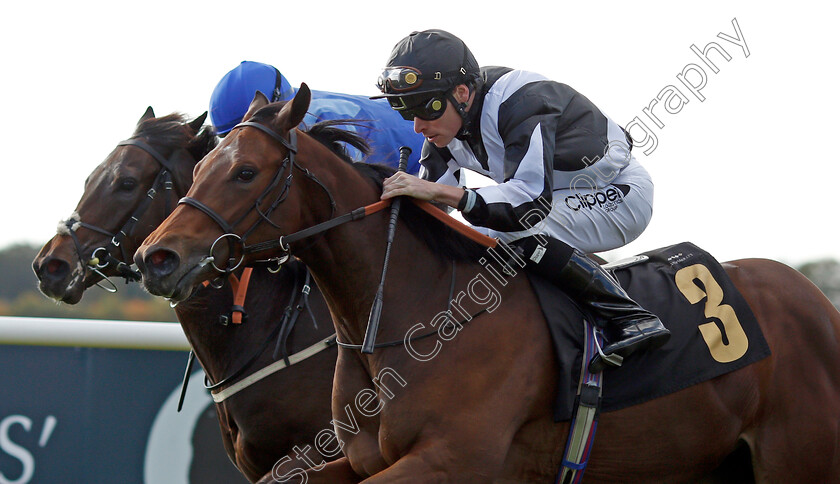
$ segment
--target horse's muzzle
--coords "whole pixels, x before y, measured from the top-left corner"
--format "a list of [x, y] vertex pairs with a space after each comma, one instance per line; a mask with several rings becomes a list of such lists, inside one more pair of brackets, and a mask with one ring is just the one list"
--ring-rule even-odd
[[52, 256], [48, 256], [43, 258], [38, 258], [33, 261], [33, 270], [39, 280], [39, 288], [43, 294], [50, 298], [70, 304], [74, 304], [80, 301], [83, 291], [83, 286], [78, 283], [74, 284], [73, 273], [70, 263], [62, 259]]

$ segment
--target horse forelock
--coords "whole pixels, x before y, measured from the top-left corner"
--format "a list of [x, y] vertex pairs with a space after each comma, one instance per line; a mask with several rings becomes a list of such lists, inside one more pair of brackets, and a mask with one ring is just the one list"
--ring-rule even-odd
[[173, 113], [168, 115], [156, 118], [150, 118], [139, 123], [133, 135], [136, 138], [143, 137], [153, 143], [173, 149], [186, 148], [195, 136], [191, 129], [187, 124], [187, 119], [185, 115], [178, 113]]
[[[219, 142], [215, 129], [211, 126], [203, 126], [196, 135], [188, 124], [188, 118], [183, 114], [177, 112], [157, 118], [147, 119], [139, 123], [132, 137], [137, 138], [144, 138], [150, 143], [164, 151], [162, 155], [167, 156], [177, 150], [185, 148], [195, 162], [199, 161], [217, 146]], [[183, 187], [188, 187], [191, 183], [192, 165], [181, 168], [176, 167], [177, 173], [172, 174], [176, 177], [176, 183]]]

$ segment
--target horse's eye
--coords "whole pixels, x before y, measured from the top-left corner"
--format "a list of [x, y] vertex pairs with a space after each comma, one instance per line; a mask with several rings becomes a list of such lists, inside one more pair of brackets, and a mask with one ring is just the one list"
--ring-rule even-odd
[[118, 188], [121, 191], [132, 191], [137, 185], [137, 181], [133, 178], [124, 178], [119, 181]]
[[252, 180], [255, 175], [255, 171], [252, 169], [246, 168], [241, 170], [237, 173], [236, 180], [243, 181], [247, 182]]

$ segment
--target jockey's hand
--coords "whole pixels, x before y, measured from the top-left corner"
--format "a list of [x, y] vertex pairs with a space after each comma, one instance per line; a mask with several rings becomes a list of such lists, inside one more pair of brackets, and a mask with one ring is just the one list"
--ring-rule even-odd
[[382, 200], [403, 195], [423, 200], [429, 201], [434, 199], [435, 189], [436, 183], [424, 180], [404, 172], [398, 172], [383, 181], [383, 192], [381, 198]]
[[462, 189], [457, 187], [431, 182], [403, 172], [398, 172], [383, 181], [383, 192], [380, 199], [386, 199], [404, 195], [422, 200], [440, 202], [456, 209], [459, 202], [464, 193]]

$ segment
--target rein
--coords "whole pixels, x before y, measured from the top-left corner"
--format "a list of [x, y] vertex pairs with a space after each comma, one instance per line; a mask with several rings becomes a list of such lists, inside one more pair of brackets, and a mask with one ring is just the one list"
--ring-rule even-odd
[[[166, 191], [165, 206], [166, 214], [170, 213], [169, 194], [173, 189], [174, 184], [171, 174], [173, 170], [171, 163], [151, 146], [142, 140], [133, 138], [119, 142], [116, 146], [134, 146], [146, 152], [160, 164], [161, 168], [152, 186], [129, 218], [118, 232], [112, 233], [100, 227], [84, 222], [75, 214], [61, 223], [73, 240], [77, 254], [83, 266], [100, 276], [110, 287], [103, 286], [100, 281], [95, 284], [109, 292], [117, 292], [117, 286], [101, 271], [107, 267], [113, 265], [121, 277], [124, 277], [127, 283], [131, 281], [140, 281], [142, 277], [139, 271], [131, 268], [131, 264], [126, 262], [131, 260], [122, 242], [131, 235], [139, 220], [153, 202], [158, 192], [162, 190]], [[91, 258], [85, 263], [83, 255], [83, 249], [76, 233], [77, 228], [85, 228], [107, 236], [111, 238], [108, 245], [97, 247], [91, 254]], [[113, 255], [112, 251], [119, 251], [122, 261]]]
[[320, 234], [340, 225], [353, 221], [359, 220], [367, 216], [380, 211], [391, 205], [391, 199], [381, 201], [359, 208], [340, 216], [288, 235], [279, 237], [278, 239], [271, 240], [249, 246], [245, 246], [246, 253], [251, 253], [263, 251], [276, 248], [280, 248], [285, 252], [289, 252], [289, 245], [300, 240], [316, 235]]

